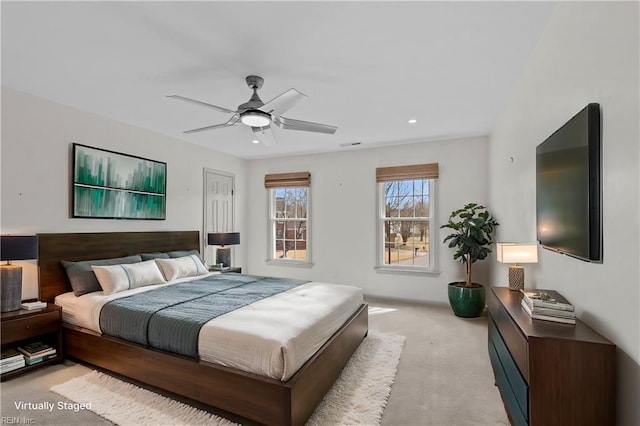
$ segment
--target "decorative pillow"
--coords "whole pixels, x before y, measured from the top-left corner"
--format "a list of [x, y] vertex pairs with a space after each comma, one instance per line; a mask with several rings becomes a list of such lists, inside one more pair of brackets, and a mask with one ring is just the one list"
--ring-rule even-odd
[[170, 259], [156, 259], [155, 261], [161, 269], [164, 276], [167, 281], [176, 280], [174, 279], [196, 276], [204, 274], [208, 272], [207, 270], [198, 256], [194, 254], [193, 255]]
[[154, 260], [149, 260], [133, 264], [122, 264], [107, 266], [91, 266], [105, 295], [109, 295], [126, 290], [149, 285], [166, 283]]
[[69, 280], [75, 296], [80, 296], [84, 294], [97, 291], [101, 291], [102, 289], [91, 267], [95, 265], [101, 266], [123, 264], [130, 264], [139, 262], [143, 259], [138, 255], [108, 259], [101, 259], [73, 262], [61, 260], [61, 263], [65, 268]]
[[203, 259], [199, 251], [200, 250], [188, 250], [170, 251], [166, 253], [169, 257], [170, 258], [178, 258], [193, 255], [195, 255], [200, 259], [201, 263], [204, 263]]
[[150, 260], [159, 259], [157, 258], [165, 259], [169, 259], [170, 257], [167, 253], [159, 252], [154, 252], [150, 253], [141, 253], [140, 255], [143, 261]]

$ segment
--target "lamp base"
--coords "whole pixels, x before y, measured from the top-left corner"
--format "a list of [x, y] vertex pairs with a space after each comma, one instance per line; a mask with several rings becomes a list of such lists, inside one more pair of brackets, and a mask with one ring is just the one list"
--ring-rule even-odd
[[13, 265], [0, 265], [0, 312], [7, 312], [19, 310], [21, 307], [22, 285], [22, 267]]
[[218, 264], [222, 263], [225, 268], [231, 266], [230, 261], [231, 263], [231, 249], [228, 247], [219, 247], [216, 251], [216, 263]]
[[509, 289], [514, 291], [518, 291], [524, 289], [524, 268], [521, 266], [510, 266], [508, 273]]

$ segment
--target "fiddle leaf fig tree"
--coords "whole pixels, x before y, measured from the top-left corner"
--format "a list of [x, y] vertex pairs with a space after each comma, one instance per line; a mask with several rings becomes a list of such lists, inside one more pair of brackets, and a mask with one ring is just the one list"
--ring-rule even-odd
[[473, 263], [479, 260], [485, 259], [491, 251], [489, 246], [493, 243], [492, 238], [492, 234], [495, 228], [499, 225], [493, 218], [484, 206], [473, 203], [468, 203], [463, 208], [452, 212], [450, 216], [447, 224], [440, 226], [454, 231], [444, 239], [443, 243], [449, 242], [448, 247], [456, 249], [452, 258], [465, 264], [466, 279], [465, 287], [472, 287], [471, 274]]

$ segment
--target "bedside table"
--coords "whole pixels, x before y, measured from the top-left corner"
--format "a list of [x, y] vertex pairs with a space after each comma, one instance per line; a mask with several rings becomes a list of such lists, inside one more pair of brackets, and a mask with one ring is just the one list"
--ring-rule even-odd
[[240, 267], [232, 267], [220, 269], [215, 267], [212, 267], [208, 269], [211, 272], [221, 272], [222, 274], [229, 273], [242, 273], [242, 268]]
[[1, 345], [2, 350], [13, 348], [32, 341], [42, 340], [56, 348], [56, 357], [5, 373], [0, 376], [2, 381], [47, 365], [62, 362], [63, 358], [62, 333], [62, 310], [60, 306], [48, 303], [46, 308], [31, 310], [19, 310], [1, 313], [0, 317]]

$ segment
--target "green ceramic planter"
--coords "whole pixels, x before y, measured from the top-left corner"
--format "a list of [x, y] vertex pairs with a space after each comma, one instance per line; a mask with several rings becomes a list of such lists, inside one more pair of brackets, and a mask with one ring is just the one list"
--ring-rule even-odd
[[486, 299], [486, 288], [478, 284], [472, 284], [479, 287], [464, 288], [464, 283], [455, 282], [448, 285], [448, 296], [451, 308], [456, 316], [467, 318], [474, 318], [480, 316], [484, 310]]

